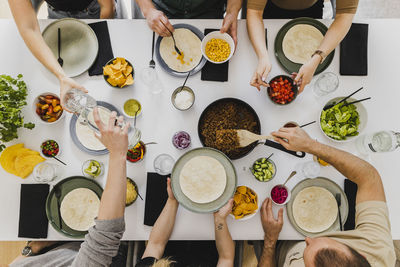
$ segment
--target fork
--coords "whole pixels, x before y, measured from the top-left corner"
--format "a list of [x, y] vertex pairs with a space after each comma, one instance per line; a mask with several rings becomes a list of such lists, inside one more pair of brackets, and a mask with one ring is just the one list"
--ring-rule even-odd
[[155, 67], [155, 62], [153, 58], [154, 58], [154, 48], [155, 36], [155, 32], [153, 32], [152, 43], [152, 57], [149, 63], [149, 67], [154, 69]]

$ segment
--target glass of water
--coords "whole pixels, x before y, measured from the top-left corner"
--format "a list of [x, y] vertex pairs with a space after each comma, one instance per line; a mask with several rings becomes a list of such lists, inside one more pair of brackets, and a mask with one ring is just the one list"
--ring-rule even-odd
[[326, 72], [319, 75], [314, 83], [313, 87], [313, 91], [316, 96], [319, 97], [325, 96], [333, 92], [337, 89], [339, 85], [339, 81], [338, 77], [335, 73], [331, 72]]
[[157, 156], [154, 161], [154, 168], [157, 173], [161, 175], [166, 175], [171, 174], [173, 168], [175, 163], [175, 160], [170, 155], [166, 154], [161, 154]]
[[33, 171], [34, 175], [34, 180], [39, 183], [47, 183], [52, 181], [57, 178], [58, 174], [58, 169], [56, 165], [51, 163], [44, 162], [37, 164]]
[[308, 162], [300, 163], [295, 167], [295, 168], [297, 172], [301, 177], [306, 178], [316, 178], [320, 173], [321, 168], [319, 164], [317, 162], [311, 161], [306, 161]]
[[148, 87], [149, 91], [153, 94], [159, 94], [163, 91], [163, 87], [155, 68], [147, 67], [146, 67], [142, 70], [141, 74], [141, 78], [144, 83]]

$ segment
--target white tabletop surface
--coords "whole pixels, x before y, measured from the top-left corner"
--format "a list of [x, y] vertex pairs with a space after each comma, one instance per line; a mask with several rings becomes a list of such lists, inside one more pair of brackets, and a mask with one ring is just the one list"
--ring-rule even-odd
[[[368, 113], [368, 122], [365, 132], [371, 132], [385, 129], [399, 131], [400, 127], [398, 118], [400, 93], [398, 86], [398, 64], [400, 60], [400, 35], [396, 34], [400, 26], [400, 20], [382, 20], [355, 21], [369, 23], [368, 64], [368, 76], [341, 76], [339, 89], [328, 97], [317, 99], [313, 96], [310, 85], [296, 100], [294, 104], [284, 107], [278, 107], [270, 102], [265, 91], [259, 92], [248, 83], [256, 67], [257, 60], [247, 34], [245, 21], [240, 21], [238, 28], [238, 48], [229, 65], [229, 81], [224, 83], [200, 81], [200, 72], [189, 79], [187, 85], [194, 89], [196, 96], [194, 107], [185, 112], [178, 111], [171, 105], [170, 98], [172, 91], [182, 83], [184, 79], [172, 77], [159, 68], [157, 70], [164, 87], [163, 94], [156, 96], [151, 95], [139, 77], [142, 69], [147, 66], [151, 55], [151, 42], [152, 34], [144, 20], [121, 20], [109, 21], [109, 28], [114, 55], [124, 57], [133, 63], [137, 74], [134, 85], [122, 90], [112, 88], [105, 83], [102, 76], [89, 77], [87, 73], [75, 78], [78, 82], [85, 86], [96, 99], [109, 102], [120, 108], [126, 98], [137, 98], [143, 105], [143, 114], [137, 119], [137, 125], [141, 129], [144, 142], [155, 141], [159, 144], [150, 146], [143, 162], [134, 164], [128, 163], [127, 172], [137, 183], [142, 196], [146, 194], [146, 173], [153, 171], [153, 160], [159, 153], [169, 153], [176, 159], [184, 153], [175, 149], [171, 143], [171, 137], [178, 130], [186, 130], [192, 137], [192, 148], [201, 146], [197, 133], [197, 125], [200, 114], [208, 104], [219, 98], [234, 97], [244, 100], [254, 108], [260, 117], [263, 133], [267, 134], [283, 125], [286, 121], [295, 121], [305, 123], [318, 119], [321, 106], [330, 98], [347, 95], [362, 85], [366, 89], [357, 94], [357, 98], [371, 96], [372, 100], [364, 103]], [[34, 130], [20, 129], [19, 139], [12, 143], [23, 142], [26, 147], [38, 150], [39, 143], [49, 136], [60, 140], [63, 151], [61, 159], [68, 163], [68, 167], [62, 168], [62, 178], [81, 174], [81, 163], [93, 157], [107, 164], [108, 156], [94, 157], [83, 152], [74, 145], [70, 137], [69, 131], [70, 113], [57, 125], [43, 125], [32, 115], [32, 100], [42, 92], [59, 92], [59, 83], [30, 53], [19, 34], [13, 20], [0, 20], [0, 31], [2, 39], [0, 43], [0, 73], [15, 76], [22, 73], [29, 89], [28, 104], [24, 112], [26, 121], [33, 121], [37, 124]], [[298, 162], [302, 162], [312, 159], [310, 154], [304, 160], [265, 146], [258, 146], [252, 153], [242, 159], [234, 161], [238, 176], [238, 184], [244, 184], [255, 190], [261, 201], [267, 196], [273, 185], [283, 182]], [[7, 173], [0, 168], [0, 240], [18, 240], [18, 227], [21, 183], [34, 183], [32, 175], [25, 180]], [[396, 152], [372, 155], [372, 162], [381, 174], [385, 188], [390, 214], [393, 239], [400, 239], [400, 210], [397, 205], [400, 201], [399, 187], [400, 189], [400, 148]], [[211, 214], [195, 214], [179, 206], [175, 227], [171, 239], [185, 240], [196, 239], [214, 239], [213, 219]], [[136, 240], [143, 240], [148, 238], [151, 228], [143, 224], [145, 202], [139, 200], [125, 210], [126, 230], [123, 239]], [[263, 234], [259, 213], [248, 221], [236, 221], [229, 217], [228, 223], [233, 239], [263, 239]], [[253, 161], [261, 156], [266, 156], [274, 152], [273, 159], [277, 165], [277, 174], [273, 181], [268, 183], [257, 182], [248, 170]], [[311, 136], [327, 144], [336, 146], [351, 152], [356, 152], [353, 143], [338, 144], [327, 139], [320, 130], [317, 123], [305, 129]], [[268, 47], [273, 48], [275, 36], [286, 20], [266, 20], [265, 24], [268, 28]], [[289, 222], [285, 211], [283, 228], [279, 239], [302, 239]], [[202, 31], [206, 28], [219, 28], [222, 22], [218, 20], [191, 20], [186, 22], [198, 27]], [[332, 167], [323, 167], [321, 176], [328, 177], [342, 186], [344, 177]], [[273, 66], [270, 77], [284, 73], [274, 56], [271, 48], [270, 55]], [[335, 56], [327, 71], [339, 73], [339, 49], [336, 49]], [[49, 226], [48, 239], [67, 239]], [[106, 175], [96, 180], [105, 186]], [[42, 29], [50, 22], [43, 19], [40, 23]], [[324, 21], [328, 26], [330, 21]]]

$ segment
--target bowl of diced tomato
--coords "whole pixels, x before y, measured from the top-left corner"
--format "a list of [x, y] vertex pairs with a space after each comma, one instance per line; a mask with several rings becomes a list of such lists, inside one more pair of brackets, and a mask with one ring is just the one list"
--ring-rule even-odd
[[267, 91], [268, 96], [273, 103], [280, 105], [286, 105], [294, 101], [297, 96], [298, 92], [298, 90], [297, 85], [295, 85], [293, 80], [291, 77], [284, 75], [280, 75], [271, 79]]

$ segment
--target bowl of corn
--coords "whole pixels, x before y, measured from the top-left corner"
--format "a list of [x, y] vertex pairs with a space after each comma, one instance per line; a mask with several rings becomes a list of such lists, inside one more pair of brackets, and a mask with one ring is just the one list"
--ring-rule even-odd
[[216, 64], [221, 64], [228, 61], [232, 56], [235, 50], [235, 45], [234, 41], [230, 35], [226, 33], [222, 33], [218, 31], [214, 31], [209, 33], [203, 38], [201, 46], [202, 53], [205, 58], [209, 61]]

